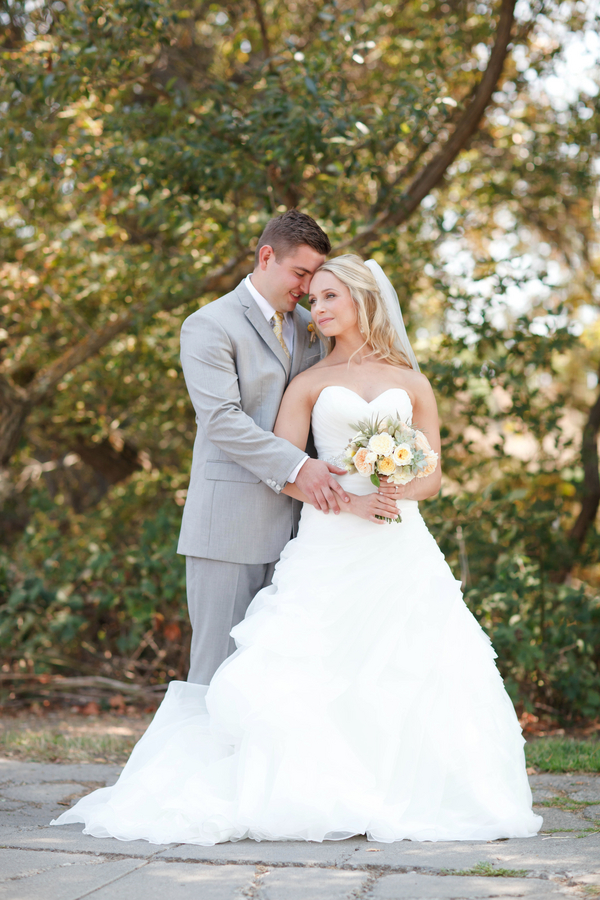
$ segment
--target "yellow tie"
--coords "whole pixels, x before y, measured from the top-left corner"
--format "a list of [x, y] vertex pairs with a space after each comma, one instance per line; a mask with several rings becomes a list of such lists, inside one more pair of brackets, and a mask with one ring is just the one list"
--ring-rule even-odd
[[283, 338], [282, 327], [283, 325], [284, 313], [280, 311], [275, 311], [273, 318], [273, 330], [287, 357], [290, 358], [290, 353], [286, 344]]

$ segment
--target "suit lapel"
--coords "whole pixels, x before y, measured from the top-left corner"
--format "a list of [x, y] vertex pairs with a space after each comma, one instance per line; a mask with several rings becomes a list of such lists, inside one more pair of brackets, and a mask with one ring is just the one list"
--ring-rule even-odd
[[293, 316], [295, 329], [294, 346], [291, 369], [290, 380], [294, 378], [299, 372], [305, 354], [309, 344], [309, 339], [308, 324], [304, 320], [297, 310], [294, 310]]
[[255, 302], [243, 281], [236, 289], [236, 293], [242, 305], [245, 309], [245, 313], [246, 317], [270, 349], [275, 355], [282, 365], [287, 375], [289, 375], [292, 361], [288, 358], [276, 337], [271, 326]]

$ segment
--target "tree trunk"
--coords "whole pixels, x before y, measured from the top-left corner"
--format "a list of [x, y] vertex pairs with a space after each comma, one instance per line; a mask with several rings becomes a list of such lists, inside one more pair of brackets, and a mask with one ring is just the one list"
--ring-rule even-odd
[[10, 384], [7, 379], [0, 375], [0, 468], [3, 469], [7, 466], [19, 443], [25, 422], [31, 408], [28, 396], [25, 390]]
[[76, 442], [74, 449], [84, 463], [90, 466], [104, 478], [111, 485], [126, 479], [135, 472], [141, 470], [143, 466], [136, 447], [126, 441], [121, 441], [121, 446], [115, 446], [115, 442], [109, 438], [99, 443], [92, 443], [81, 439]]
[[581, 506], [579, 514], [571, 530], [569, 537], [569, 550], [568, 563], [553, 575], [552, 580], [556, 583], [564, 583], [571, 573], [579, 552], [584, 544], [588, 531], [594, 525], [600, 504], [600, 463], [598, 451], [598, 438], [600, 430], [600, 391], [590, 411], [583, 432], [581, 450], [581, 462], [584, 473], [583, 481], [580, 493], [581, 501]]

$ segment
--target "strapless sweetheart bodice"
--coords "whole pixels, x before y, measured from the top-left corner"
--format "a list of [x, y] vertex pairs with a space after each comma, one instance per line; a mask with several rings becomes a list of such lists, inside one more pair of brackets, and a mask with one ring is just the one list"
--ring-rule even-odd
[[334, 385], [323, 388], [312, 410], [312, 432], [319, 458], [328, 460], [339, 456], [357, 430], [353, 427], [360, 420], [370, 419], [374, 416], [394, 415], [408, 422], [412, 422], [412, 405], [409, 395], [404, 389], [398, 388], [387, 389], [370, 402], [366, 400], [354, 391], [344, 386]]
[[[323, 388], [312, 410], [312, 428], [315, 445], [319, 458], [341, 465], [341, 457], [345, 448], [355, 433], [357, 423], [376, 416], [382, 418], [388, 415], [393, 415], [407, 422], [412, 422], [412, 403], [407, 392], [400, 388], [391, 388], [384, 391], [371, 401], [367, 401], [353, 390], [343, 386], [334, 385]], [[365, 494], [376, 490], [370, 479], [354, 473], [342, 476], [335, 476], [345, 489], [356, 494]], [[418, 507], [417, 501], [411, 500], [399, 501], [399, 507]]]

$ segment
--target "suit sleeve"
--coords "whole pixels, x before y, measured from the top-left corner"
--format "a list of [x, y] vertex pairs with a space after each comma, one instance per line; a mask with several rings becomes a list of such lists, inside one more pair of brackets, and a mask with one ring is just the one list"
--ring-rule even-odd
[[210, 441], [232, 460], [251, 472], [277, 493], [281, 491], [291, 474], [305, 458], [306, 454], [289, 442], [261, 429], [242, 409], [240, 393], [232, 343], [223, 326], [211, 316], [192, 316], [184, 322], [181, 333], [181, 361], [187, 388], [199, 422]]

